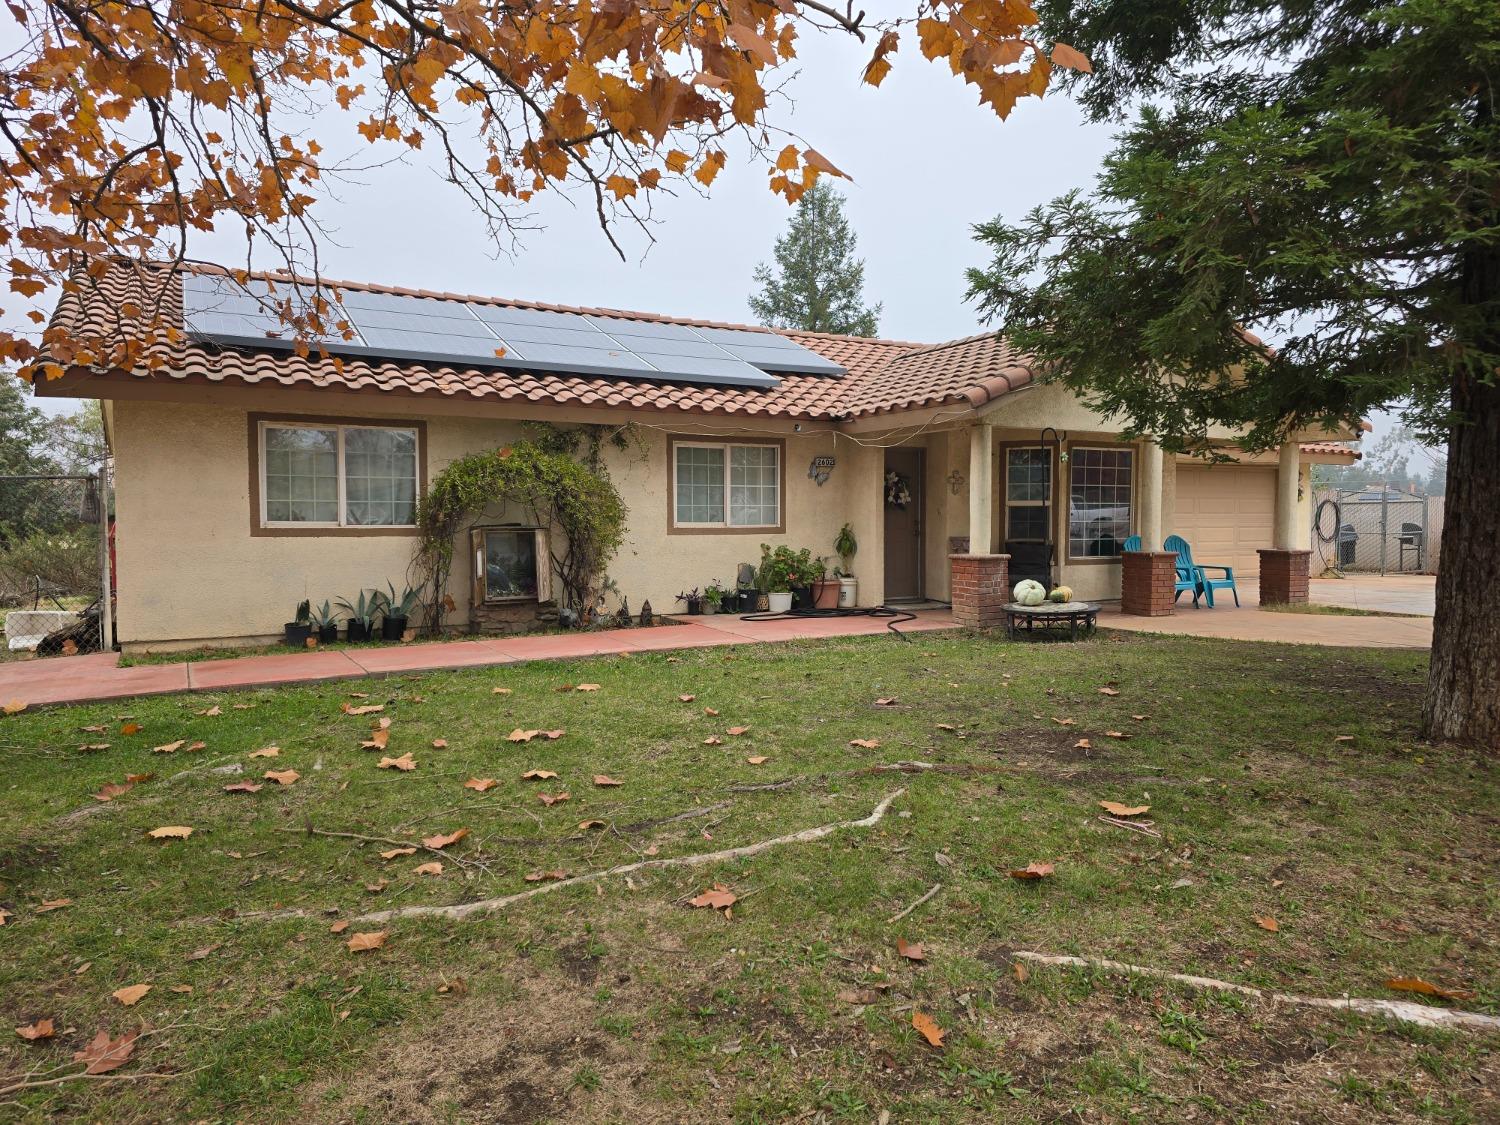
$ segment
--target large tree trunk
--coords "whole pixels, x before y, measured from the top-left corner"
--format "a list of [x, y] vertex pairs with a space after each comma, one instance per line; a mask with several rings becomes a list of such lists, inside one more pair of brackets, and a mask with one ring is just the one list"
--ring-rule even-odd
[[1435, 740], [1452, 740], [1500, 751], [1500, 385], [1478, 381], [1470, 369], [1461, 373], [1454, 386], [1454, 409], [1460, 420], [1450, 435], [1448, 485], [1436, 591], [1436, 615], [1428, 686], [1424, 709], [1424, 734]]

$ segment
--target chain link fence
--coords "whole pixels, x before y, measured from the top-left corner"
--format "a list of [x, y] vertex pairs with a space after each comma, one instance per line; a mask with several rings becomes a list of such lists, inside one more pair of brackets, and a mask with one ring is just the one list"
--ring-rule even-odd
[[1442, 499], [1381, 482], [1350, 487], [1319, 488], [1313, 495], [1313, 573], [1335, 571], [1384, 574], [1413, 573], [1435, 573], [1441, 528]]
[[112, 647], [112, 608], [104, 576], [110, 570], [110, 505], [107, 473], [0, 476], [0, 618], [3, 622], [4, 642], [0, 660], [63, 656], [102, 651]]

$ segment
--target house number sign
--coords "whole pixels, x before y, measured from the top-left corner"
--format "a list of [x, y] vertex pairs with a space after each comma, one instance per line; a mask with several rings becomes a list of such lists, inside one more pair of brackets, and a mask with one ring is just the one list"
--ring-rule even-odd
[[810, 463], [808, 475], [817, 485], [822, 486], [829, 478], [836, 464], [836, 457], [829, 455], [815, 456]]

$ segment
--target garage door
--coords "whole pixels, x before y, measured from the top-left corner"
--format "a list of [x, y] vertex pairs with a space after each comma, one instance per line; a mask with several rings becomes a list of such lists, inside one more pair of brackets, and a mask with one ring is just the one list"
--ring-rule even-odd
[[1171, 531], [1184, 537], [1191, 544], [1196, 562], [1232, 565], [1237, 576], [1249, 577], [1259, 575], [1258, 549], [1272, 546], [1276, 471], [1274, 467], [1214, 466], [1178, 466], [1176, 477], [1176, 515]]

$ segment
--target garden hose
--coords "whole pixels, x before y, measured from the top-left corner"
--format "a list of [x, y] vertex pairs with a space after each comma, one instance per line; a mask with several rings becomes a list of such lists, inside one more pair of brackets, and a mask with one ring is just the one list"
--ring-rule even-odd
[[897, 626], [917, 619], [917, 614], [881, 604], [876, 607], [847, 607], [824, 609], [792, 609], [783, 613], [762, 612], [740, 615], [740, 621], [767, 621], [793, 619], [837, 618], [866, 616], [874, 618], [888, 618], [886, 629], [910, 644], [910, 637], [900, 631]]

